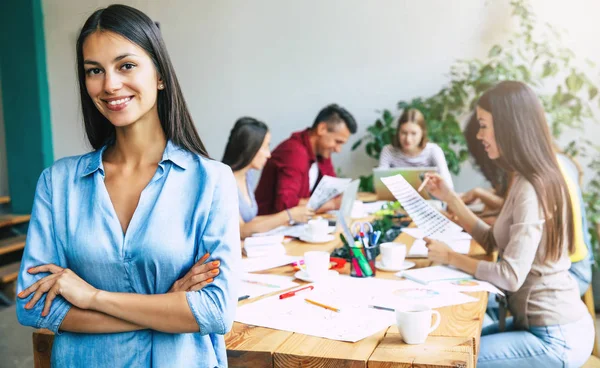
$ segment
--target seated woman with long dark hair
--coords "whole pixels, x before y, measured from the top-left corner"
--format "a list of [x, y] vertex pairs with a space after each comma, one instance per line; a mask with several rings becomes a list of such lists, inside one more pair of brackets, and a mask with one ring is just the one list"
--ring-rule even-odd
[[[428, 191], [438, 198], [446, 202], [461, 224], [488, 252], [498, 251], [498, 262], [490, 262], [476, 259], [455, 252], [443, 242], [427, 239], [428, 257], [432, 261], [450, 265], [491, 283], [506, 291], [506, 303], [500, 306], [500, 321], [483, 329], [477, 365], [482, 367], [526, 366], [531, 367], [582, 366], [590, 356], [594, 339], [594, 327], [592, 318], [580, 298], [577, 284], [569, 273], [569, 254], [575, 251], [573, 214], [570, 194], [555, 154], [542, 105], [533, 91], [523, 83], [506, 81], [500, 83], [483, 94], [476, 105], [479, 127], [477, 135], [489, 158], [509, 173], [510, 188], [493, 228], [479, 219], [449, 187], [438, 174], [429, 174]], [[506, 307], [511, 313], [511, 319], [501, 318]]]
[[257, 177], [257, 171], [262, 169], [271, 155], [270, 150], [271, 135], [266, 124], [251, 117], [243, 117], [237, 120], [230, 134], [222, 161], [231, 167], [237, 182], [239, 201], [240, 225], [240, 235], [242, 239], [257, 233], [269, 231], [279, 226], [297, 223], [306, 222], [315, 213], [304, 204], [270, 215], [257, 216], [258, 208], [254, 193]]

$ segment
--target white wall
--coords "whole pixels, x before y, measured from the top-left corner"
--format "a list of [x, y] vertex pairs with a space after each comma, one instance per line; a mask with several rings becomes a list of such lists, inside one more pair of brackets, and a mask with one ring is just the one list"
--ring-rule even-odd
[[[254, 116], [269, 123], [275, 144], [311, 123], [319, 109], [330, 102], [336, 102], [351, 110], [359, 123], [359, 132], [351, 141], [356, 140], [377, 117], [376, 109], [393, 108], [398, 100], [434, 94], [446, 82], [450, 64], [458, 58], [484, 57], [491, 45], [505, 40], [512, 26], [509, 1], [448, 0], [329, 0], [283, 1], [276, 0], [166, 1], [130, 1], [121, 2], [137, 7], [159, 22], [193, 117], [210, 154], [220, 160], [232, 123], [242, 115]], [[83, 132], [77, 90], [74, 47], [77, 33], [87, 16], [96, 8], [110, 4], [114, 0], [45, 0], [43, 4], [53, 128], [55, 158], [86, 152], [88, 148]], [[596, 46], [592, 37], [600, 33], [600, 3], [582, 0], [567, 2], [538, 0], [534, 3], [540, 19], [568, 28], [572, 37], [571, 43], [578, 55], [600, 60], [600, 48]], [[351, 152], [349, 145], [333, 159], [344, 175], [353, 176], [366, 173], [376, 164], [362, 150]], [[455, 184], [460, 191], [483, 181], [467, 164]]]
[[6, 155], [5, 134], [3, 113], [2, 102], [2, 91], [0, 87], [0, 196], [9, 195], [7, 164]]

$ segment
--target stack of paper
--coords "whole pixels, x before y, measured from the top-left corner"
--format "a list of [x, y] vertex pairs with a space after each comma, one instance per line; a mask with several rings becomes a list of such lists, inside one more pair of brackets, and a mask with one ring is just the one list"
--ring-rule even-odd
[[270, 256], [250, 258], [246, 258], [242, 259], [242, 270], [245, 272], [256, 272], [284, 266], [300, 260], [303, 257], [296, 256], [282, 255], [277, 256]]
[[246, 238], [244, 242], [244, 252], [247, 257], [256, 257], [275, 256], [284, 255], [286, 252], [285, 248], [282, 243], [284, 238], [283, 235], [275, 235], [271, 236], [250, 237]]

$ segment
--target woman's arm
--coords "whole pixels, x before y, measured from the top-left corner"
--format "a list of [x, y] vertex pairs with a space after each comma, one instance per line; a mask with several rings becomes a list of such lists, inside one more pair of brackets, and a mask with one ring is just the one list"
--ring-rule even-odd
[[434, 165], [438, 168], [440, 176], [441, 176], [452, 191], [454, 188], [452, 179], [443, 150], [435, 143], [432, 148], [432, 158]]
[[[240, 235], [242, 239], [251, 236], [256, 233], [266, 232], [282, 225], [288, 225], [290, 219], [286, 210], [270, 215], [257, 216], [249, 222], [245, 222], [240, 217]], [[298, 223], [302, 223], [306, 222], [314, 215], [314, 211], [310, 210], [304, 204], [303, 206], [299, 205], [289, 210], [293, 220]]]
[[472, 202], [476, 199], [478, 199], [482, 201], [486, 207], [492, 210], [499, 210], [502, 206], [504, 202], [504, 198], [503, 198], [488, 190], [481, 188], [477, 187], [464, 194], [462, 197], [463, 201], [468, 204]]
[[84, 310], [73, 306], [67, 313], [60, 326], [60, 330], [79, 333], [113, 333], [134, 331], [144, 329], [144, 327], [135, 324], [109, 315], [91, 310]]

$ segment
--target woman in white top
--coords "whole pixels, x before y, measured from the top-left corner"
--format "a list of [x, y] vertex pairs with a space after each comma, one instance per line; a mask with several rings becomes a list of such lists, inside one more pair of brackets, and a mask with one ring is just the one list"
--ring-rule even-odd
[[398, 121], [398, 125], [396, 134], [392, 140], [392, 144], [384, 146], [381, 152], [379, 166], [380, 168], [411, 167], [437, 167], [438, 172], [449, 186], [453, 188], [452, 180], [443, 151], [437, 144], [428, 142], [426, 122], [422, 113], [416, 109], [405, 109]]

